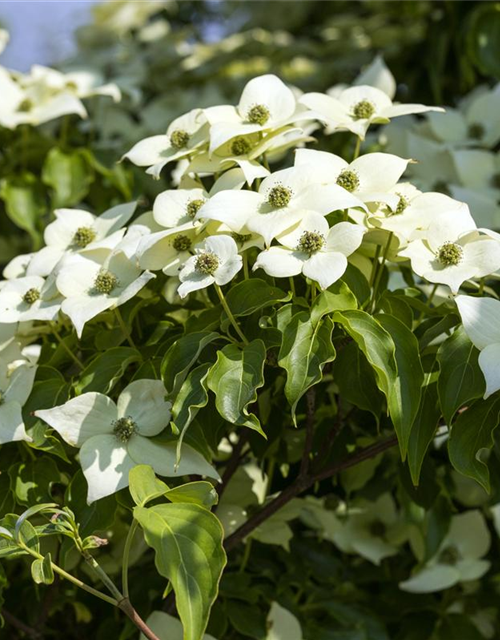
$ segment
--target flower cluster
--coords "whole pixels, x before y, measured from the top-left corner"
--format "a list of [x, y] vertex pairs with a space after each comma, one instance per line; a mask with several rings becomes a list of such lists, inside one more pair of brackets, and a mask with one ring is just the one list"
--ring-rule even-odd
[[[120, 101], [121, 93], [116, 84], [104, 84], [102, 76], [94, 70], [80, 69], [64, 73], [46, 66], [34, 65], [29, 73], [13, 72], [0, 65], [0, 90], [2, 97], [0, 105], [0, 126], [10, 129], [26, 124], [36, 126], [66, 115], [75, 114], [82, 118], [87, 118], [87, 111], [82, 100], [96, 95], [109, 96], [116, 102]], [[3, 47], [2, 40], [6, 43], [6, 38], [0, 34], [0, 52]]]

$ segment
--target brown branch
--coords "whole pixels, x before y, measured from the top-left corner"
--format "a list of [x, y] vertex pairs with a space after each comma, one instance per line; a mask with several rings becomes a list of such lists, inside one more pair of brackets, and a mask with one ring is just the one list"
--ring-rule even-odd
[[15, 616], [8, 611], [2, 607], [1, 614], [7, 623], [18, 630], [22, 632], [34, 640], [42, 640], [43, 636], [42, 633], [31, 627], [20, 620]]
[[397, 438], [394, 436], [385, 440], [365, 448], [342, 461], [328, 467], [314, 475], [298, 476], [294, 482], [282, 491], [279, 495], [251, 517], [231, 535], [225, 541], [225, 551], [230, 551], [262, 523], [273, 515], [293, 499], [316, 483], [336, 475], [342, 471], [379, 454], [397, 444]]
[[133, 623], [144, 635], [148, 640], [160, 640], [158, 637], [141, 618], [130, 602], [129, 598], [124, 598], [118, 603], [118, 607], [126, 614]]

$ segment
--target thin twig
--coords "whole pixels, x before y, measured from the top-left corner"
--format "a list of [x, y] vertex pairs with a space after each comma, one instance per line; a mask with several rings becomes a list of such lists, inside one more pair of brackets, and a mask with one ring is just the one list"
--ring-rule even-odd
[[24, 633], [28, 636], [34, 640], [42, 640], [43, 636], [40, 632], [26, 624], [20, 620], [6, 609], [2, 608], [1, 614], [7, 623], [13, 627]]
[[338, 463], [332, 465], [314, 475], [298, 476], [294, 482], [285, 489], [273, 500], [256, 513], [225, 540], [225, 548], [227, 552], [235, 547], [255, 529], [293, 499], [316, 483], [336, 475], [342, 471], [379, 454], [397, 444], [397, 438], [395, 436], [360, 450], [355, 454]]

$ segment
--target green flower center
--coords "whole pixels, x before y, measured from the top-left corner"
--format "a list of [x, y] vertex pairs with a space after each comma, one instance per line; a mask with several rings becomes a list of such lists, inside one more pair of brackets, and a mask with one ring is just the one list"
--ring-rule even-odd
[[242, 136], [237, 136], [233, 141], [230, 148], [231, 154], [237, 156], [245, 155], [250, 151], [251, 147], [250, 143]]
[[270, 116], [270, 112], [268, 108], [264, 105], [254, 105], [248, 112], [247, 115], [247, 119], [250, 123], [255, 124], [262, 126], [269, 120]]
[[112, 272], [105, 270], [101, 270], [98, 274], [95, 279], [94, 283], [94, 287], [97, 292], [101, 294], [110, 294], [115, 288], [118, 284], [118, 279]]
[[190, 139], [190, 135], [184, 130], [174, 130], [170, 136], [170, 142], [173, 147], [180, 150], [186, 147]]
[[137, 429], [137, 424], [133, 421], [131, 417], [124, 417], [117, 420], [112, 423], [113, 429], [113, 433], [118, 440], [123, 443], [128, 442], [134, 433]]
[[73, 91], [77, 91], [78, 90], [78, 86], [76, 82], [72, 81], [67, 81], [65, 87], [66, 85], [66, 88]]
[[74, 244], [81, 248], [84, 248], [96, 239], [96, 232], [92, 228], [88, 227], [79, 227], [75, 233], [73, 237], [73, 244]]
[[389, 215], [399, 215], [403, 213], [409, 204], [409, 200], [404, 196], [400, 194], [396, 194], [399, 195], [399, 200], [395, 209], [389, 209]]
[[298, 245], [298, 250], [306, 253], [310, 255], [310, 256], [320, 251], [323, 247], [325, 243], [325, 239], [323, 235], [319, 233], [315, 232], [305, 231], [300, 238]]
[[468, 136], [475, 140], [480, 140], [484, 137], [485, 133], [485, 127], [480, 123], [471, 123], [468, 128]]
[[179, 252], [184, 252], [188, 251], [191, 247], [192, 243], [189, 237], [182, 234], [178, 234], [174, 239], [172, 244], [175, 250]]
[[439, 556], [439, 562], [443, 564], [450, 565], [455, 565], [460, 558], [460, 555], [458, 551], [455, 546], [451, 546], [444, 549]]
[[366, 100], [362, 100], [356, 104], [353, 108], [353, 116], [355, 120], [364, 119], [368, 119], [374, 115], [375, 111], [375, 106], [370, 101]]
[[38, 289], [34, 288], [29, 288], [25, 293], [23, 297], [23, 301], [28, 304], [31, 305], [33, 304], [40, 299], [40, 292]]
[[346, 169], [341, 172], [337, 178], [336, 183], [338, 185], [350, 192], [352, 192], [359, 188], [360, 182], [356, 172], [350, 169]]
[[292, 195], [292, 191], [288, 188], [282, 185], [277, 185], [269, 190], [267, 201], [274, 208], [282, 208], [286, 207], [289, 203], [291, 199]]
[[200, 209], [205, 203], [206, 202], [202, 199], [195, 199], [197, 200], [192, 200], [188, 203], [186, 208], [187, 214], [190, 218], [194, 218]]
[[446, 267], [458, 265], [461, 261], [463, 256], [463, 249], [460, 245], [450, 242], [445, 242], [440, 248], [438, 252], [438, 259], [441, 264]]
[[376, 520], [371, 523], [369, 527], [369, 531], [373, 536], [377, 537], [382, 538], [386, 535], [387, 531], [387, 527], [386, 526], [382, 521], [378, 520]]
[[495, 188], [500, 189], [500, 173], [497, 173], [492, 176], [490, 181], [491, 185]]
[[205, 275], [213, 275], [217, 269], [219, 265], [219, 258], [215, 254], [211, 253], [203, 253], [197, 256], [195, 264], [195, 269], [201, 273]]
[[252, 236], [251, 234], [241, 234], [233, 232], [232, 234], [231, 232], [231, 236], [235, 241], [235, 242], [242, 245], [247, 242], [251, 240]]
[[19, 104], [18, 109], [19, 112], [29, 112], [33, 107], [34, 106], [32, 101], [28, 98], [26, 98]]

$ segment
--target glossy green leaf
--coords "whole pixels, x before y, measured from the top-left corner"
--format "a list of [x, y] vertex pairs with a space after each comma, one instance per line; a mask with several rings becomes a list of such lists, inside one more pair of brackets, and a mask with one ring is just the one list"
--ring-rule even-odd
[[187, 429], [201, 408], [205, 407], [208, 402], [208, 372], [211, 367], [211, 363], [204, 363], [191, 371], [182, 385], [172, 407], [172, 425], [174, 432], [178, 433], [177, 460], [180, 461], [181, 448]]
[[273, 305], [279, 302], [284, 302], [290, 299], [290, 296], [276, 286], [272, 286], [263, 280], [258, 278], [252, 278], [238, 283], [229, 290], [226, 296], [227, 303], [234, 316], [245, 316], [250, 315], [254, 312]]
[[408, 464], [413, 484], [416, 486], [419, 484], [420, 473], [426, 453], [435, 435], [438, 425], [441, 413], [439, 407], [437, 387], [437, 382], [429, 382], [430, 376], [426, 375], [423, 383], [421, 403], [413, 424], [408, 443]]
[[500, 398], [496, 394], [485, 401], [478, 401], [459, 415], [451, 430], [448, 446], [450, 460], [457, 471], [477, 481], [486, 491], [490, 491], [490, 475], [487, 463], [487, 454], [492, 448], [494, 444], [494, 433], [500, 422]]
[[471, 401], [484, 395], [485, 389], [485, 380], [478, 364], [478, 351], [473, 345], [467, 336], [462, 325], [445, 341], [440, 346], [437, 357], [440, 367], [440, 374], [438, 382], [438, 392], [442, 413], [447, 424], [450, 425], [457, 411]]
[[41, 224], [41, 217], [45, 213], [46, 207], [45, 199], [42, 186], [34, 174], [25, 172], [20, 176], [7, 177], [2, 180], [0, 186], [0, 197], [4, 200], [6, 212], [11, 220], [20, 228], [28, 232], [32, 238], [35, 250], [41, 245], [41, 235], [39, 231]]
[[129, 489], [135, 504], [143, 508], [149, 502], [165, 494], [169, 489], [168, 485], [157, 478], [152, 467], [148, 465], [138, 465], [132, 468], [129, 473]]
[[311, 322], [316, 323], [324, 316], [332, 313], [336, 311], [343, 311], [349, 309], [356, 309], [358, 305], [356, 298], [345, 282], [340, 281], [335, 283], [328, 289], [321, 292], [315, 299], [311, 311]]
[[125, 372], [130, 365], [141, 361], [142, 357], [138, 351], [130, 347], [116, 347], [107, 350], [96, 357], [83, 371], [75, 388], [77, 394], [87, 393], [92, 391], [96, 391], [104, 394], [109, 393]]
[[296, 408], [299, 401], [309, 388], [322, 380], [323, 365], [334, 360], [336, 353], [331, 339], [333, 324], [329, 316], [314, 323], [308, 311], [300, 311], [293, 316], [288, 324], [284, 327], [282, 345], [278, 357], [278, 363], [287, 373], [287, 378], [285, 386], [285, 395], [291, 407], [292, 419], [296, 425]]
[[214, 487], [210, 482], [204, 481], [194, 481], [170, 489], [165, 493], [165, 497], [171, 502], [176, 503], [191, 503], [200, 505], [209, 509], [218, 502], [218, 494]]
[[45, 160], [42, 171], [42, 181], [54, 190], [52, 199], [53, 207], [72, 207], [82, 201], [87, 194], [94, 178], [94, 172], [86, 159], [86, 154], [79, 150], [65, 152], [59, 148], [55, 147], [50, 150]]
[[180, 389], [191, 368], [195, 363], [203, 349], [209, 344], [215, 340], [221, 337], [217, 332], [199, 331], [194, 333], [190, 333], [181, 337], [172, 344], [165, 355], [162, 362], [161, 369], [162, 378], [168, 393], [174, 396], [176, 396]]
[[216, 395], [216, 406], [220, 415], [230, 423], [239, 426], [245, 426], [255, 430], [264, 435], [258, 417], [247, 411], [248, 405], [257, 401], [257, 390], [264, 385], [264, 366], [266, 355], [265, 344], [260, 340], [255, 340], [244, 347], [240, 348], [234, 344], [228, 345], [218, 352], [217, 360], [209, 372], [207, 381], [208, 387]]
[[31, 569], [32, 578], [36, 584], [52, 584], [54, 580], [54, 574], [52, 566], [51, 558], [51, 554], [49, 553], [41, 559], [36, 559], [32, 562]]
[[10, 467], [9, 472], [11, 483], [11, 489], [18, 503], [27, 506], [48, 502], [52, 499], [51, 492], [51, 488], [52, 484], [60, 480], [60, 473], [56, 464], [53, 458], [46, 457], [42, 457], [28, 462], [20, 462]]
[[219, 583], [226, 561], [225, 553], [222, 545], [223, 531], [220, 522], [210, 511], [196, 504], [170, 504], [158, 505], [150, 508], [138, 507], [134, 508], [134, 515], [143, 529], [146, 543], [155, 550], [155, 561], [158, 572], [172, 583], [176, 596], [176, 604], [184, 629], [184, 640], [201, 640], [207, 625], [211, 607], [217, 596]]

